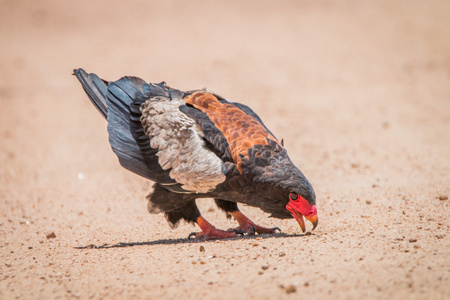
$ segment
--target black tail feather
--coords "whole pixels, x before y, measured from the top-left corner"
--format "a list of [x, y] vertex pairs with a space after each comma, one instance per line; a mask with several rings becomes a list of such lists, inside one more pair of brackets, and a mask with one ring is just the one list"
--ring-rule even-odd
[[102, 115], [106, 119], [107, 117], [107, 111], [108, 111], [106, 102], [107, 88], [107, 84], [95, 74], [89, 74], [82, 69], [73, 69], [74, 74], [80, 82], [83, 88], [91, 101], [97, 109]]
[[140, 121], [141, 114], [140, 107], [142, 103], [155, 96], [164, 96], [169, 97], [172, 95], [179, 97], [183, 95], [182, 92], [174, 89], [168, 90], [163, 83], [159, 84], [149, 84], [137, 77], [127, 76], [123, 77], [116, 81], [106, 82], [101, 79], [95, 74], [89, 74], [80, 68], [74, 70], [74, 74], [80, 82], [91, 101], [94, 105], [108, 122], [109, 141], [113, 151], [117, 156], [121, 165], [125, 168], [141, 176], [157, 182], [170, 190], [177, 192], [184, 192], [180, 184], [170, 177], [170, 173], [171, 169], [163, 170], [159, 164], [157, 154], [158, 150], [151, 148], [149, 137], [145, 134]]

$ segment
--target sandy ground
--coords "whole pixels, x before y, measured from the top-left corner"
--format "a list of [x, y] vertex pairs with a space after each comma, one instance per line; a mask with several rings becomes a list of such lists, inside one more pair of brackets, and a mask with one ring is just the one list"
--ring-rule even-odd
[[[0, 0], [0, 299], [95, 298], [182, 299], [450, 299], [449, 195], [450, 191], [450, 1], [289, 1], [264, 3], [259, 1], [165, 1], [32, 1]], [[185, 224], [171, 231], [162, 215], [147, 214], [145, 197], [153, 184], [121, 168], [107, 142], [106, 123], [93, 107], [71, 73], [74, 67], [82, 67], [107, 79], [117, 79], [123, 75], [137, 75], [149, 81], [167, 81], [171, 86], [186, 89], [207, 87], [228, 98], [251, 105], [279, 138], [283, 138], [290, 155], [314, 185], [317, 194], [320, 223], [312, 235], [303, 235], [296, 221], [271, 219], [258, 209], [243, 207], [243, 211], [261, 225], [282, 227], [284, 234], [192, 243], [185, 238], [198, 228]], [[205, 217], [224, 230], [236, 224], [216, 209], [211, 200], [201, 200], [199, 204]]]

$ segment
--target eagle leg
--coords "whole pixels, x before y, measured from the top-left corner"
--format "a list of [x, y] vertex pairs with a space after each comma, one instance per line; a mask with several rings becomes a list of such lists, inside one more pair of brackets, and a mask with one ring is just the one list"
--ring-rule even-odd
[[229, 212], [233, 217], [239, 224], [239, 226], [231, 230], [241, 230], [245, 232], [249, 235], [254, 235], [255, 233], [262, 234], [273, 234], [277, 232], [281, 232], [281, 229], [277, 227], [271, 228], [267, 228], [256, 224], [242, 213], [240, 210]]
[[201, 216], [199, 216], [195, 221], [202, 231], [197, 233], [194, 232], [189, 235], [188, 238], [189, 239], [193, 237], [199, 239], [205, 240], [212, 239], [220, 239], [233, 238], [237, 236], [238, 234], [240, 235], [244, 235], [244, 232], [240, 230], [226, 231], [217, 229]]
[[261, 234], [273, 234], [277, 232], [281, 232], [281, 229], [277, 227], [272, 228], [268, 228], [260, 226], [256, 224], [242, 213], [238, 208], [237, 203], [229, 201], [219, 199], [215, 199], [216, 204], [219, 208], [227, 213], [227, 215], [231, 215], [239, 224], [239, 226], [228, 230], [233, 231], [238, 230], [243, 231], [249, 235], [255, 235], [256, 233]]

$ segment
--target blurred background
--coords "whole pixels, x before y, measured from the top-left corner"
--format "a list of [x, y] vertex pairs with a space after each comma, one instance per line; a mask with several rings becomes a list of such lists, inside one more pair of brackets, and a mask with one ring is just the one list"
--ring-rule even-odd
[[[145, 196], [150, 191], [151, 183], [121, 168], [109, 146], [105, 122], [92, 105], [72, 73], [72, 69], [81, 67], [107, 80], [115, 80], [125, 75], [134, 75], [153, 82], [165, 81], [172, 87], [187, 90], [206, 87], [230, 100], [250, 105], [279, 139], [283, 138], [291, 158], [309, 178], [316, 190], [321, 224], [315, 233], [339, 233], [353, 239], [345, 248], [365, 253], [357, 239], [367, 231], [385, 230], [387, 212], [409, 232], [417, 232], [416, 222], [433, 218], [442, 223], [448, 216], [448, 203], [445, 199], [450, 189], [450, 1], [358, 1], [138, 1], [52, 1], [0, 0], [0, 236], [4, 243], [0, 249], [5, 260], [15, 260], [25, 269], [28, 264], [24, 240], [38, 251], [56, 256], [55, 250], [41, 249], [42, 234], [55, 231], [59, 248], [72, 253], [73, 247], [91, 244], [130, 242], [186, 237], [193, 227], [184, 224], [176, 231], [170, 230], [162, 217], [147, 214]], [[334, 264], [335, 256], [324, 256], [322, 271], [332, 281], [329, 286], [311, 285], [319, 295], [361, 281], [352, 295], [359, 299], [371, 291], [382, 298], [387, 295], [407, 296], [419, 291], [421, 287], [394, 284], [398, 273], [384, 273], [388, 266], [378, 262], [366, 268], [375, 272], [370, 275], [353, 272], [360, 267], [352, 264], [346, 269]], [[439, 256], [441, 263], [431, 269], [414, 265], [413, 277], [424, 284], [425, 295], [449, 295], [441, 275], [449, 251]], [[6, 271], [17, 277], [4, 280], [1, 296], [20, 295], [19, 290], [25, 290], [19, 280], [32, 273], [39, 278], [40, 271], [29, 271], [20, 276], [16, 271]], [[248, 214], [265, 225], [280, 226], [288, 233], [298, 232], [293, 221], [267, 220], [260, 211], [248, 209]], [[255, 276], [255, 286], [263, 285], [255, 297], [274, 296], [280, 289], [269, 284], [276, 279]], [[206, 201], [201, 208], [222, 227], [229, 226], [222, 214]], [[366, 244], [387, 256], [383, 239]], [[370, 284], [371, 276], [384, 282], [388, 290], [378, 290]], [[245, 268], [234, 284], [250, 279]], [[320, 247], [338, 249], [342, 248], [324, 240]], [[304, 274], [313, 274], [313, 262], [303, 267]], [[436, 225], [437, 235], [448, 232], [448, 227]], [[114, 260], [97, 259], [105, 267], [114, 265]], [[300, 264], [290, 264], [284, 267], [296, 277], [294, 270]], [[179, 277], [190, 281], [189, 273], [178, 273]], [[442, 250], [448, 243], [448, 238], [439, 240]], [[379, 234], [394, 238], [395, 232]], [[60, 254], [61, 262], [71, 257]], [[65, 296], [68, 291], [55, 289]]]
[[[55, 163], [55, 170], [74, 161], [77, 165], [87, 158], [65, 150], [78, 152], [84, 141], [107, 143], [103, 120], [97, 116], [71, 73], [73, 68], [81, 67], [108, 80], [115, 80], [124, 75], [135, 75], [154, 82], [165, 81], [172, 86], [185, 90], [206, 87], [232, 100], [247, 103], [263, 117], [279, 138], [284, 137], [288, 148], [298, 163], [302, 160], [312, 162], [304, 167], [311, 168], [336, 150], [355, 163], [363, 164], [368, 152], [378, 153], [385, 148], [392, 164], [403, 164], [409, 148], [421, 144], [432, 156], [449, 158], [450, 64], [450, 22], [447, 17], [450, 10], [448, 1], [377, 1], [347, 1], [340, 3], [333, 1], [283, 1], [279, 2], [233, 1], [130, 1], [126, 3], [102, 1], [1, 1], [0, 20], [1, 39], [0, 76], [2, 166], [14, 163], [15, 168], [33, 161], [47, 159], [46, 165]], [[393, 142], [402, 144], [405, 152], [394, 159], [389, 153]], [[380, 132], [389, 127], [395, 132], [379, 141]], [[340, 165], [344, 162], [335, 157], [331, 164]], [[16, 161], [9, 157], [22, 150], [26, 155], [17, 154]], [[326, 176], [327, 170], [319, 178]]]

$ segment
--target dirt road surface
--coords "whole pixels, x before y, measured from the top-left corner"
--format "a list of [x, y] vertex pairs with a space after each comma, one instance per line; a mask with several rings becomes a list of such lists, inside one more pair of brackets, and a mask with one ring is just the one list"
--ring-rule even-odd
[[[450, 150], [450, 1], [443, 1], [126, 1], [0, 1], [0, 299], [339, 299], [450, 299], [450, 245], [449, 240]], [[150, 215], [146, 210], [146, 197], [153, 184], [121, 168], [107, 141], [106, 123], [90, 103], [71, 71], [78, 66], [112, 81], [123, 75], [136, 75], [153, 82], [166, 81], [172, 86], [185, 90], [206, 87], [234, 101], [246, 103], [256, 111], [278, 138], [283, 138], [291, 157], [311, 181], [318, 197], [319, 227], [310, 235], [303, 235], [296, 221], [271, 219], [257, 208], [242, 207], [244, 212], [261, 225], [282, 227], [283, 234], [220, 241], [192, 242], [185, 238], [198, 229], [186, 223], [171, 231], [162, 215]], [[235, 225], [208, 200], [198, 201], [204, 216], [218, 227], [226, 229]]]

